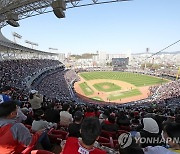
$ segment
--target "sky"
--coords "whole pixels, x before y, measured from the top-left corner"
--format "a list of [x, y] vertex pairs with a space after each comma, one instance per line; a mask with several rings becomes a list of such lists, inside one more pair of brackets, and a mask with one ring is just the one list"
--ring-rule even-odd
[[[138, 53], [145, 52], [148, 47], [150, 52], [156, 52], [177, 41], [180, 40], [180, 0], [131, 0], [133, 1], [120, 2], [108, 4], [98, 5], [69, 9], [65, 10], [66, 17], [63, 19], [57, 19], [53, 12], [29, 18], [19, 21], [20, 27], [16, 28], [9, 26], [3, 27], [2, 32], [8, 39], [13, 40], [12, 32], [16, 32], [22, 36], [21, 40], [17, 39], [17, 43], [28, 46], [24, 41], [27, 40], [37, 43], [39, 46], [35, 48], [44, 51], [49, 51], [49, 48], [57, 48], [59, 53], [63, 53], [80, 54], [90, 52], [88, 53], [104, 52], [112, 54], [133, 53]], [[180, 42], [172, 47], [165, 51], [180, 51]]]

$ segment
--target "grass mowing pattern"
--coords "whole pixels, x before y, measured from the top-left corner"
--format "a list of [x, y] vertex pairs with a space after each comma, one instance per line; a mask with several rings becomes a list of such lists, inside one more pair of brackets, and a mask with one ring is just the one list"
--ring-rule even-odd
[[82, 90], [86, 96], [91, 95], [95, 92], [88, 86], [86, 82], [83, 83], [79, 84]]
[[91, 99], [99, 101], [103, 101], [104, 100], [99, 97], [97, 95], [96, 97], [92, 97]]
[[133, 90], [123, 92], [115, 94], [110, 94], [108, 98], [109, 98], [110, 102], [112, 100], [116, 100], [125, 98], [139, 95], [142, 93], [137, 89], [133, 89]]
[[168, 82], [168, 80], [163, 79], [151, 76], [134, 73], [126, 72], [87, 72], [83, 73], [81, 73], [80, 76], [84, 78], [86, 80], [104, 79], [108, 79], [117, 80], [123, 81], [134, 85], [138, 87], [153, 85]]
[[[115, 84], [108, 82], [101, 82], [103, 83], [98, 83], [93, 85], [93, 87], [97, 89], [99, 91], [108, 92], [121, 90], [121, 87]], [[107, 88], [104, 87], [107, 86]]]

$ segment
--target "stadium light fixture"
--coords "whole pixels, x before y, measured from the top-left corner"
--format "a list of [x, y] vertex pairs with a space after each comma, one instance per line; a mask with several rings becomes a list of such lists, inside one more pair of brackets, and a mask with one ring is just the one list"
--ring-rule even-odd
[[14, 42], [16, 43], [16, 38], [21, 39], [23, 37], [21, 35], [15, 32], [12, 33], [12, 34], [14, 38]]
[[38, 46], [38, 44], [27, 40], [25, 40], [25, 43], [30, 44], [33, 50], [33, 45], [36, 46]]
[[53, 1], [51, 4], [51, 5], [53, 9], [53, 11], [57, 18], [65, 18], [65, 13], [64, 12], [66, 9], [66, 2], [63, 0], [56, 0], [57, 1]]
[[56, 48], [51, 48], [50, 46], [49, 50], [59, 50]]

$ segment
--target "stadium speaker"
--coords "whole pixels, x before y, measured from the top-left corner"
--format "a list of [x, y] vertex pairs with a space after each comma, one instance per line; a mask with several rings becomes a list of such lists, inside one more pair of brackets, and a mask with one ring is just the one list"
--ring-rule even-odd
[[61, 8], [56, 8], [58, 9], [53, 9], [53, 11], [57, 18], [65, 18], [65, 14]]
[[10, 20], [6, 21], [8, 24], [14, 27], [19, 27], [20, 26], [18, 22], [13, 20]]
[[67, 10], [66, 9], [66, 4], [64, 0], [55, 0], [57, 1], [53, 1], [51, 5], [53, 9], [53, 11], [57, 18], [64, 18], [65, 17], [65, 13], [63, 11]]
[[7, 21], [6, 22], [10, 25], [14, 27], [19, 27], [20, 26], [18, 22], [17, 21], [19, 20], [18, 16], [19, 15], [11, 12], [8, 12], [6, 16], [7, 16]]

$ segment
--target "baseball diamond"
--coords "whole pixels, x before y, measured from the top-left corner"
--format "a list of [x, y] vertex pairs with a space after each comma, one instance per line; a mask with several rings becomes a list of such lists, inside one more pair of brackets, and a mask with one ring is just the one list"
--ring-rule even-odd
[[150, 86], [162, 84], [168, 82], [168, 80], [148, 75], [134, 73], [126, 72], [84, 72], [78, 74], [80, 78], [80, 81], [75, 83], [74, 86], [76, 92], [81, 95], [84, 96], [88, 97], [90, 99], [101, 101], [109, 102], [124, 103], [131, 101], [143, 99], [147, 98], [150, 94], [149, 89]]

